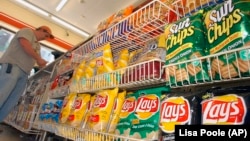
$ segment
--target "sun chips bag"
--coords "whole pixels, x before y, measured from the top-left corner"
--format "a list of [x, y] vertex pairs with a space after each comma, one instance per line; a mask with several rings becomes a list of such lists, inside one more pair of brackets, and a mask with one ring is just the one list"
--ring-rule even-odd
[[[198, 81], [205, 81], [209, 80], [207, 69], [207, 64], [205, 60], [198, 60], [199, 57], [205, 56], [206, 42], [204, 30], [203, 19], [204, 10], [200, 10], [191, 16], [183, 18], [174, 23], [169, 24], [165, 27], [166, 49], [166, 61], [165, 65], [170, 65], [166, 67], [166, 78], [169, 85], [180, 85], [183, 83], [195, 83]], [[178, 63], [190, 60], [192, 59], [195, 61], [189, 61], [189, 62], [177, 65], [172, 65], [170, 64]]]
[[[229, 0], [222, 3], [211, 9], [208, 9], [206, 13], [204, 18], [206, 30], [207, 38], [209, 45], [208, 50], [209, 54], [216, 54], [222, 52], [224, 52], [235, 49], [248, 46], [249, 48], [250, 42], [250, 15], [249, 13], [250, 1], [246, 0]], [[241, 73], [242, 76], [249, 76], [250, 72], [250, 60], [249, 49], [243, 49], [235, 53], [229, 53], [221, 55], [211, 58], [211, 72], [213, 79], [226, 79], [236, 77]]]

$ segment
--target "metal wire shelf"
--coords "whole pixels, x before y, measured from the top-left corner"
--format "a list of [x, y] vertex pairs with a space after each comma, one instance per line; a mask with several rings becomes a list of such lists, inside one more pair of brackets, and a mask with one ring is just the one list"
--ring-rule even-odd
[[[153, 0], [138, 10], [134, 12], [129, 16], [120, 22], [112, 26], [103, 32], [95, 36], [91, 40], [84, 44], [74, 51], [75, 54], [83, 55], [92, 51], [99, 47], [100, 47], [108, 42], [110, 42], [114, 53], [117, 52], [123, 48], [129, 48], [132, 50], [136, 50], [148, 40], [158, 36], [163, 32], [163, 26], [171, 22], [170, 21], [169, 15], [170, 11], [174, 13], [176, 12], [168, 6], [164, 4], [158, 0]], [[177, 13], [174, 15], [178, 16]]]
[[[249, 79], [250, 77], [250, 50], [249, 52], [250, 46], [245, 46], [243, 47], [215, 54], [197, 58], [177, 63], [175, 63], [163, 66], [165, 70], [166, 76], [165, 74], [166, 78], [167, 85], [168, 85], [172, 88], [192, 86], [204, 84], [209, 84], [219, 82], [225, 82], [237, 80]], [[189, 72], [192, 72], [199, 73], [195, 71], [202, 71], [195, 67], [188, 67], [190, 64], [195, 63], [199, 64], [198, 68], [205, 68], [203, 71], [205, 71], [200, 78], [195, 77], [192, 81], [190, 77], [192, 77]], [[226, 64], [221, 64], [221, 62], [219, 58], [223, 58], [226, 59]], [[243, 53], [246, 60], [242, 60], [242, 58], [240, 58], [240, 52]], [[181, 66], [186, 66], [182, 69], [185, 71], [180, 71], [176, 69], [180, 67]], [[231, 62], [229, 58], [235, 57], [235, 61]], [[202, 62], [206, 61], [205, 66]]]
[[155, 59], [143, 62], [124, 68], [120, 69], [119, 69], [109, 73], [100, 74], [93, 77], [80, 80], [77, 84], [76, 82], [74, 88], [76, 89], [71, 89], [71, 92], [83, 93], [86, 92], [96, 92], [99, 90], [113, 88], [118, 87], [122, 89], [127, 89], [127, 90], [138, 87], [154, 85], [155, 84], [164, 83], [165, 81], [163, 75], [164, 75], [162, 66], [164, 65], [164, 62], [158, 59]]
[[103, 141], [105, 140], [112, 141], [122, 140], [127, 141], [150, 141], [152, 140], [142, 139], [138, 139], [122, 136], [108, 133], [102, 132], [98, 132], [86, 129], [81, 129], [75, 128], [65, 124], [59, 124], [47, 122], [40, 122], [40, 121], [36, 123], [38, 123], [38, 127], [43, 130], [50, 132], [62, 137], [76, 141], [92, 141], [96, 140]]

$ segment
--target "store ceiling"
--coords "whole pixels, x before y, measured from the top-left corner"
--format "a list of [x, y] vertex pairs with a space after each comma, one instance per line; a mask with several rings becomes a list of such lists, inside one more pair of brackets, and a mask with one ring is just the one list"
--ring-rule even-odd
[[57, 5], [58, 5], [61, 0], [26, 0], [33, 4], [58, 17], [64, 20], [85, 31], [91, 34], [92, 35], [96, 33], [97, 31], [97, 27], [99, 23], [114, 13], [132, 4], [132, 5], [137, 6], [146, 1], [147, 0], [68, 0], [68, 1], [64, 7], [59, 11], [55, 10]]

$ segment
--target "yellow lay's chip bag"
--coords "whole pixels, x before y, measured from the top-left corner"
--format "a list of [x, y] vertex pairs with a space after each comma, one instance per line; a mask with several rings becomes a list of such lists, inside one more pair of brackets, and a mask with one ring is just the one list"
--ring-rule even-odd
[[70, 115], [70, 110], [72, 109], [75, 99], [77, 95], [76, 93], [69, 93], [64, 99], [63, 103], [63, 107], [62, 107], [59, 119], [60, 124], [61, 123], [66, 123], [67, 120], [69, 115]]
[[96, 99], [96, 95], [94, 95], [90, 97], [90, 101], [88, 102], [86, 114], [83, 119], [80, 126], [81, 129], [89, 129], [89, 125], [87, 124], [89, 120], [91, 113], [92, 108], [95, 100]]
[[115, 98], [117, 97], [118, 89], [119, 88], [113, 88], [115, 89], [103, 90], [102, 90], [96, 93], [96, 98], [92, 107], [88, 123], [91, 130], [101, 132], [105, 132], [107, 128], [110, 118], [111, 113], [113, 109], [113, 106], [115, 102]]
[[76, 127], [78, 127], [82, 121], [84, 117], [86, 114], [88, 106], [90, 99], [90, 94], [78, 94], [76, 98], [72, 109], [71, 108], [70, 114], [68, 118], [68, 122], [71, 126]]
[[115, 130], [118, 123], [120, 119], [119, 117], [122, 107], [123, 104], [125, 99], [126, 94], [126, 90], [121, 91], [123, 92], [119, 92], [115, 101], [113, 109], [113, 114], [112, 112], [110, 124], [108, 130], [109, 133], [115, 133]]

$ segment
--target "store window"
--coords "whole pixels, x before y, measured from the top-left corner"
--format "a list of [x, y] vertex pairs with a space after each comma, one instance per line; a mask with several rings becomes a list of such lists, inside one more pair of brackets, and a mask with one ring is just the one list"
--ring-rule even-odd
[[[42, 58], [48, 62], [48, 64], [49, 64], [55, 60], [55, 56], [51, 53], [54, 51], [56, 51], [52, 49], [47, 46], [43, 45], [44, 44], [40, 44], [41, 46], [40, 53]], [[32, 70], [30, 74], [31, 77], [35, 72], [39, 71], [35, 68], [33, 69]]]
[[0, 28], [0, 58], [5, 51], [9, 45], [12, 38], [14, 37], [15, 33], [3, 28]]

